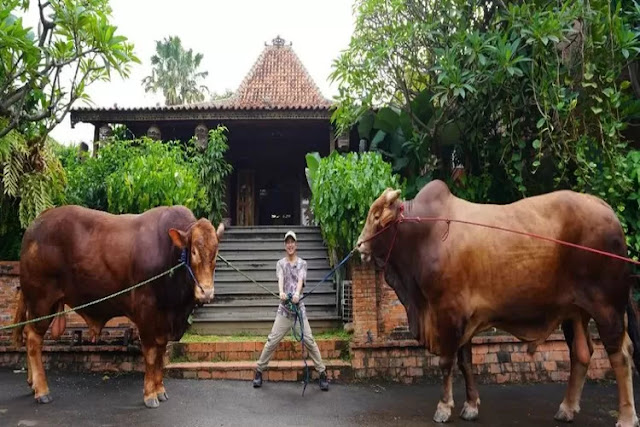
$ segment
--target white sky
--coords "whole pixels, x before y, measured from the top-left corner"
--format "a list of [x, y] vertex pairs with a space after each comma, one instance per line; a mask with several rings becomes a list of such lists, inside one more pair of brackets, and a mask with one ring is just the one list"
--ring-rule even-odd
[[[110, 0], [113, 11], [113, 22], [118, 28], [118, 33], [128, 37], [135, 45], [135, 51], [142, 63], [133, 67], [130, 77], [125, 81], [118, 77], [107, 83], [96, 83], [88, 88], [88, 92], [96, 106], [147, 106], [164, 102], [161, 95], [145, 94], [141, 81], [150, 71], [150, 57], [155, 53], [155, 41], [171, 35], [179, 35], [184, 46], [204, 54], [202, 69], [210, 73], [205, 83], [212, 92], [222, 92], [226, 89], [235, 90], [260, 54], [266, 41], [270, 43], [278, 34], [288, 42], [293, 41], [293, 48], [325, 96], [332, 98], [336, 89], [327, 81], [333, 60], [348, 46], [353, 27], [352, 0]], [[72, 130], [68, 116], [52, 133], [52, 137], [64, 144], [93, 141], [93, 125], [80, 123]]]

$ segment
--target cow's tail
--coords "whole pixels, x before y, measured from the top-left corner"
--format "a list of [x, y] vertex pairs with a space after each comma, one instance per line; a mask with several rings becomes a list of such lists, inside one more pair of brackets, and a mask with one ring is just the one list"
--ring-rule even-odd
[[[16, 310], [14, 317], [14, 324], [19, 323], [26, 321], [27, 313], [27, 307], [25, 301], [24, 295], [22, 291], [18, 289], [18, 302]], [[14, 329], [12, 338], [13, 344], [17, 347], [24, 345], [24, 339], [23, 334], [24, 326], [19, 326]]]
[[626, 310], [627, 314], [628, 326], [628, 334], [632, 342], [633, 348], [633, 357], [634, 363], [636, 367], [636, 372], [640, 373], [640, 326], [638, 322], [638, 311], [635, 303], [630, 292], [629, 298]]

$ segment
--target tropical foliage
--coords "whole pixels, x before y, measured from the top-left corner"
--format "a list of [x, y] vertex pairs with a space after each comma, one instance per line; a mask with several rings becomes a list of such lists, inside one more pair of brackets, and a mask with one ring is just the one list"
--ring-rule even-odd
[[[87, 87], [97, 81], [108, 81], [114, 73], [126, 77], [129, 73], [131, 64], [138, 61], [133, 52], [133, 47], [110, 23], [111, 10], [107, 0], [52, 0], [35, 4], [26, 0], [6, 0], [0, 9], [0, 118], [0, 168], [2, 175], [0, 182], [0, 241], [9, 229], [14, 230], [16, 217], [23, 229], [41, 211], [53, 205], [64, 187], [64, 172], [52, 149], [48, 133], [65, 118], [73, 104], [78, 100], [88, 100]], [[37, 30], [26, 26], [24, 18], [34, 11], [39, 18]]]
[[203, 101], [208, 90], [206, 86], [199, 82], [208, 76], [208, 71], [198, 71], [204, 55], [200, 53], [194, 53], [192, 49], [185, 50], [179, 37], [171, 36], [161, 41], [156, 41], [156, 54], [151, 57], [152, 73], [143, 80], [145, 91], [154, 93], [161, 91], [165, 99], [165, 105], [189, 104]]
[[222, 219], [227, 207], [224, 201], [224, 197], [226, 190], [226, 179], [233, 169], [224, 157], [228, 149], [227, 138], [225, 134], [227, 128], [223, 126], [219, 126], [215, 129], [210, 129], [208, 137], [208, 143], [205, 149], [202, 153], [197, 150], [190, 150], [193, 154], [193, 162], [197, 169], [200, 181], [203, 185], [210, 204], [209, 205], [206, 214], [213, 223], [218, 224]]
[[[381, 152], [408, 181], [407, 193], [409, 197], [427, 181], [435, 177], [449, 181], [454, 192], [474, 201], [505, 202], [563, 187], [588, 192], [604, 197], [614, 208], [632, 235], [640, 232], [640, 225], [629, 211], [639, 186], [625, 174], [635, 166], [624, 136], [627, 123], [637, 118], [640, 109], [625, 77], [628, 64], [636, 57], [640, 48], [637, 27], [640, 9], [637, 3], [599, 0], [587, 2], [508, 2], [445, 0], [435, 3], [425, 0], [356, 0], [356, 27], [349, 47], [335, 62], [332, 77], [339, 85], [338, 106], [332, 118], [341, 130], [357, 123], [361, 137], [368, 139], [370, 149]], [[453, 165], [464, 165], [464, 175], [454, 182], [449, 175]], [[640, 247], [630, 240], [636, 254]]]
[[362, 154], [353, 153], [343, 156], [335, 152], [317, 162], [315, 156], [307, 156], [310, 173], [312, 194], [311, 205], [316, 222], [320, 225], [324, 239], [334, 259], [342, 259], [354, 248], [371, 204], [387, 187], [400, 188], [399, 176], [392, 174], [390, 165], [383, 160], [380, 154], [371, 152]]
[[146, 138], [135, 140], [113, 140], [101, 148], [95, 158], [81, 158], [74, 149], [60, 150], [61, 160], [67, 172], [68, 182], [63, 199], [59, 200], [59, 204], [76, 204], [113, 213], [140, 213], [155, 206], [181, 204], [187, 206], [199, 217], [208, 217], [215, 221], [220, 221], [224, 209], [225, 179], [232, 169], [223, 157], [227, 149], [223, 126], [210, 131], [208, 147], [204, 153], [198, 150], [193, 140], [186, 144], [176, 141], [157, 141]]

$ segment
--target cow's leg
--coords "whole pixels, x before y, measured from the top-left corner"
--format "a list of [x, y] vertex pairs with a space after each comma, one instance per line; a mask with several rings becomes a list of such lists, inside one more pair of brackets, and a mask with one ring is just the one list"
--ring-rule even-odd
[[570, 351], [571, 369], [570, 377], [568, 387], [564, 398], [554, 418], [559, 421], [566, 422], [572, 422], [575, 415], [580, 412], [580, 400], [590, 360], [593, 353], [593, 345], [588, 330], [588, 323], [591, 317], [584, 313], [583, 315], [572, 320], [567, 320], [562, 323], [562, 328]]
[[155, 348], [157, 349], [155, 367], [155, 388], [157, 397], [160, 402], [167, 401], [168, 397], [166, 390], [163, 383], [164, 361], [164, 356], [166, 351], [167, 341], [165, 340], [158, 340], [158, 346]]
[[460, 415], [461, 418], [468, 421], [472, 421], [478, 419], [480, 401], [478, 392], [472, 370], [472, 348], [471, 341], [470, 341], [458, 350], [458, 366], [464, 377], [466, 388], [466, 400]]
[[25, 330], [27, 337], [26, 343], [27, 349], [28, 365], [31, 374], [32, 386], [35, 398], [38, 403], [49, 403], [53, 400], [50, 394], [48, 385], [42, 360], [42, 349], [43, 337], [48, 327], [48, 322], [44, 321], [37, 324], [29, 324], [25, 326]]
[[455, 352], [449, 355], [441, 354], [439, 361], [439, 365], [443, 375], [443, 384], [442, 397], [438, 404], [437, 409], [432, 420], [439, 423], [443, 423], [447, 422], [451, 419], [451, 415], [454, 404], [452, 389], [453, 372], [453, 368]]
[[142, 348], [145, 365], [144, 388], [144, 402], [146, 407], [151, 408], [155, 408], [159, 407], [159, 402], [156, 391], [156, 385], [157, 355], [158, 351], [154, 340], [142, 340]]
[[626, 331], [624, 314], [610, 310], [612, 311], [599, 313], [594, 317], [596, 321], [601, 339], [608, 354], [611, 365], [615, 375], [618, 388], [619, 408], [618, 422], [616, 423], [616, 427], [634, 427], [638, 426], [638, 419], [636, 414], [633, 390], [631, 360], [630, 356], [633, 350], [631, 341]]
[[[33, 388], [33, 370], [31, 366], [30, 359], [28, 356], [28, 353], [27, 354], [26, 360], [27, 370], [27, 382], [29, 386]], [[28, 351], [28, 347], [27, 346], [27, 351]]]

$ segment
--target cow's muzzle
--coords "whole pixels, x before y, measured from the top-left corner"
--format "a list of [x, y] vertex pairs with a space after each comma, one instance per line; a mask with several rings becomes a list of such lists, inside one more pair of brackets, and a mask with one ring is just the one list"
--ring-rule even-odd
[[196, 286], [195, 294], [197, 302], [202, 304], [211, 302], [213, 300], [214, 296], [214, 290], [213, 288], [209, 289], [205, 289], [198, 286]]
[[361, 256], [361, 260], [366, 263], [370, 262], [371, 258], [371, 251], [369, 245], [365, 240], [359, 239], [358, 243], [357, 244], [357, 249]]

